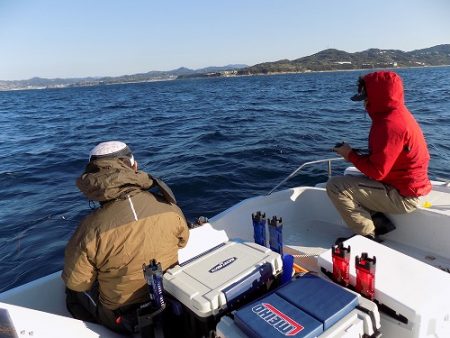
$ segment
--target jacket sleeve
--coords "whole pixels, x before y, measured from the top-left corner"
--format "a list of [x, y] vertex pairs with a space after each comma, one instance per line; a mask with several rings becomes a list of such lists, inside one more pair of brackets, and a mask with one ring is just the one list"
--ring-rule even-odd
[[351, 151], [348, 158], [362, 173], [371, 178], [377, 180], [383, 180], [388, 175], [403, 149], [404, 145], [403, 135], [387, 123], [379, 123], [373, 125], [369, 138], [369, 145], [370, 155], [359, 155], [355, 152]]
[[189, 238], [190, 232], [189, 234], [189, 229], [187, 225], [187, 223], [184, 217], [182, 215], [180, 218], [179, 232], [178, 239], [179, 237], [178, 247], [180, 248], [184, 248], [187, 244]]
[[95, 236], [85, 231], [87, 227], [84, 221], [78, 228], [67, 244], [65, 251], [64, 266], [62, 277], [65, 283], [66, 287], [74, 291], [80, 292], [90, 290], [97, 277], [96, 269], [92, 261], [89, 257], [91, 255], [88, 253], [96, 250], [88, 250], [88, 242], [91, 246], [96, 241], [90, 241], [90, 237]]

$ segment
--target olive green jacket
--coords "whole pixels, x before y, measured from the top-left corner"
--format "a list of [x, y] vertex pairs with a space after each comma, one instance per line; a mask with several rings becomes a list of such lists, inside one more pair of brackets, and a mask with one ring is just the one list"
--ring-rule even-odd
[[100, 300], [105, 307], [113, 310], [119, 307], [148, 300], [148, 292], [143, 273], [142, 266], [154, 258], [161, 263], [163, 271], [178, 262], [178, 249], [186, 245], [189, 235], [189, 231], [182, 211], [174, 204], [168, 203], [162, 196], [147, 191], [153, 184], [152, 178], [144, 172], [136, 172], [120, 159], [100, 159], [89, 163], [85, 172], [77, 181], [77, 185], [89, 200], [100, 201], [102, 206], [86, 217], [78, 227], [66, 246], [64, 266], [62, 277], [67, 287], [75, 291], [88, 291], [97, 280], [99, 284]]

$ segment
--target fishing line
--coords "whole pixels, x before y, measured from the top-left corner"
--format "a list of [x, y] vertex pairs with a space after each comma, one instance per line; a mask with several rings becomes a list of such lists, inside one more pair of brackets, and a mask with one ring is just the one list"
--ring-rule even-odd
[[[80, 220], [69, 218], [63, 215], [59, 216], [57, 216], [53, 214], [48, 214], [48, 215], [21, 223], [20, 225], [23, 226], [30, 224], [39, 224], [44, 222], [48, 220], [57, 221], [61, 221], [79, 224]], [[90, 200], [88, 201], [89, 205], [89, 208], [92, 210], [98, 209], [100, 205], [95, 202], [95, 201]], [[147, 163], [142, 166], [144, 170], [149, 164], [150, 163]]]
[[[442, 152], [433, 144], [429, 143], [429, 146], [435, 150], [436, 150], [437, 154], [447, 162], [450, 162], [450, 157], [449, 157]], [[445, 182], [446, 186], [447, 185], [450, 183], [450, 179], [448, 178], [436, 177], [437, 180]]]
[[450, 162], [450, 158], [439, 150], [434, 144], [429, 143], [429, 146], [435, 149], [440, 157], [444, 158], [447, 162]]
[[79, 223], [79, 221], [74, 219], [67, 218], [64, 216], [55, 217], [55, 216], [50, 215], [45, 218], [45, 219], [52, 220], [60, 220], [64, 221], [69, 222]]

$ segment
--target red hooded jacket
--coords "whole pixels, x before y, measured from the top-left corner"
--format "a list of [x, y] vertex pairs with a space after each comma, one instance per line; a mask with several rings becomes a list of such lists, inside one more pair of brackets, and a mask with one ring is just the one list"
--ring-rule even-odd
[[415, 119], [405, 106], [402, 80], [395, 72], [373, 72], [364, 77], [365, 87], [368, 99], [366, 109], [372, 121], [371, 127], [368, 139], [369, 155], [359, 155], [352, 150], [349, 154], [349, 160], [363, 173], [367, 176], [397, 189], [403, 197], [417, 197], [430, 193], [431, 187], [427, 172], [430, 158], [426, 142], [420, 127]]

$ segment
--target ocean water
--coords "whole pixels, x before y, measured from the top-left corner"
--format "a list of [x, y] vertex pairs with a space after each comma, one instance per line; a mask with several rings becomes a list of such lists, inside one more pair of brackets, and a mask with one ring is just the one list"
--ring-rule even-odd
[[[61, 269], [65, 245], [78, 223], [90, 210], [88, 202], [76, 188], [75, 181], [87, 164], [89, 150], [99, 142], [107, 140], [121, 140], [128, 143], [142, 169], [162, 178], [170, 185], [189, 221], [201, 215], [211, 217], [246, 198], [267, 193], [303, 162], [336, 156], [331, 150], [335, 143], [345, 140], [355, 147], [365, 148], [370, 121], [361, 104], [348, 100], [354, 91], [357, 77], [367, 72], [353, 71], [283, 75], [187, 80], [79, 88], [26, 91], [0, 92], [0, 267], [0, 292]], [[397, 70], [404, 80], [406, 103], [421, 125], [429, 144], [431, 156], [430, 178], [450, 178], [450, 141], [448, 127], [450, 120], [450, 67]], [[281, 188], [302, 184], [312, 184], [326, 180], [326, 167], [318, 166], [305, 169], [303, 173], [285, 184]], [[334, 166], [336, 174], [344, 169], [344, 163]]]

